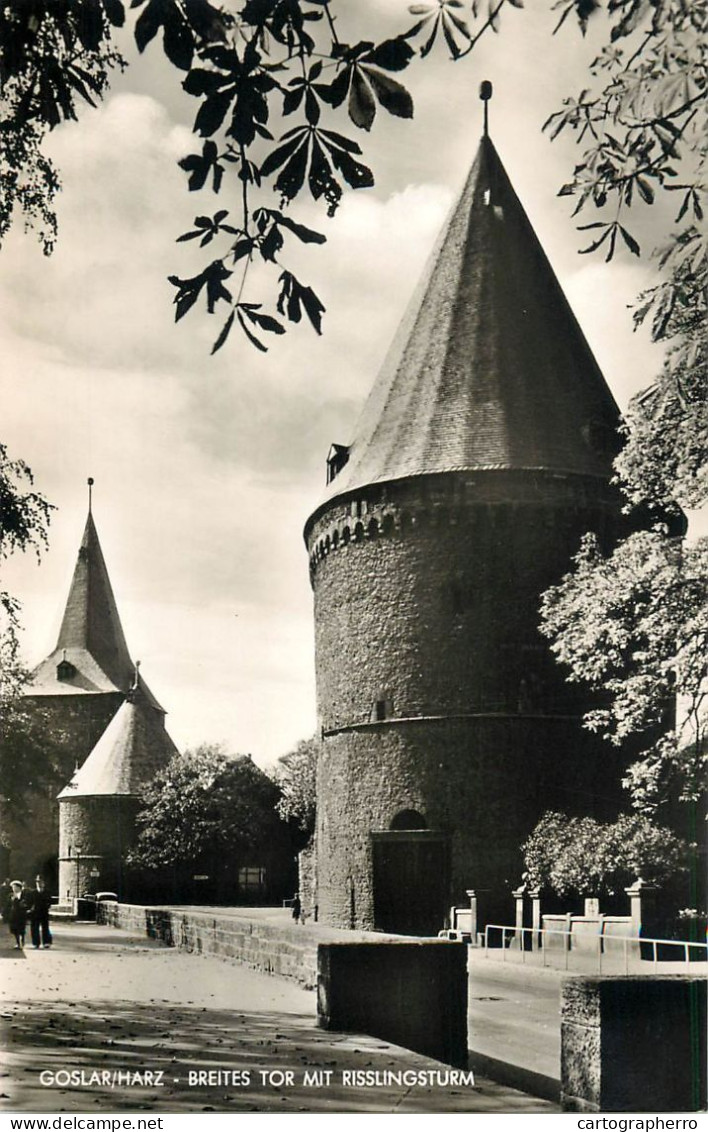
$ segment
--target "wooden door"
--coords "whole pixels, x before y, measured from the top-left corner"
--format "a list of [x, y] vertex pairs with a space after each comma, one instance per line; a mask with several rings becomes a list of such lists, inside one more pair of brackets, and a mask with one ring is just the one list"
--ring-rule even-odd
[[449, 900], [450, 848], [447, 836], [433, 831], [390, 831], [372, 834], [374, 908], [375, 928], [395, 934], [434, 936], [443, 928]]

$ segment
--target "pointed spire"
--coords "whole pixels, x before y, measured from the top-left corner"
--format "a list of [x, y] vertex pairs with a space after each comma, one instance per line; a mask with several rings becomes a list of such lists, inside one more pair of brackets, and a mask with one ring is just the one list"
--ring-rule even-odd
[[89, 653], [117, 688], [127, 690], [131, 684], [134, 667], [129, 654], [92, 514], [89, 510], [85, 528], [57, 642], [56, 649], [76, 650], [82, 649]]
[[[364, 408], [347, 461], [329, 485], [325, 500], [376, 482], [451, 471], [512, 469], [609, 477], [617, 442], [618, 409], [489, 137], [485, 135], [461, 195], [448, 220]], [[485, 87], [485, 107], [492, 90]]]
[[55, 649], [33, 671], [27, 694], [33, 696], [73, 695], [120, 692], [126, 695], [138, 689], [145, 700], [159, 716], [161, 727], [164, 722], [164, 710], [139, 674], [139, 665], [134, 665], [130, 657], [92, 514], [91, 488], [94, 481], [89, 477], [89, 511]]

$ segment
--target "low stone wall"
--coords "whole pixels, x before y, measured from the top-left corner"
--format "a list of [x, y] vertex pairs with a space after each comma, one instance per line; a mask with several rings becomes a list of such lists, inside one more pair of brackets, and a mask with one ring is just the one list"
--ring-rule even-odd
[[627, 939], [636, 935], [631, 919], [627, 917], [614, 917], [604, 916], [602, 924], [602, 949], [605, 954], [612, 954], [619, 955], [626, 954], [631, 957], [638, 958], [641, 954], [641, 946], [638, 940], [634, 938]]
[[182, 950], [244, 964], [256, 970], [290, 979], [309, 989], [317, 987], [317, 946], [324, 943], [383, 942], [389, 940], [400, 941], [401, 937], [371, 932], [343, 930], [316, 923], [297, 924], [288, 918], [276, 921], [255, 916], [250, 918], [247, 909], [231, 912], [217, 908], [208, 910], [186, 907], [157, 907], [102, 901], [97, 904], [97, 922], [146, 936]]
[[468, 980], [467, 973], [467, 949], [465, 945], [444, 940], [425, 941], [421, 940], [395, 941], [387, 940], [382, 942], [321, 944], [319, 948], [318, 1023], [324, 1029], [367, 1033], [460, 1068], [466, 1068], [468, 1060], [467, 1035]]
[[210, 912], [151, 907], [105, 902], [99, 902], [97, 910], [98, 922], [144, 935], [181, 950], [246, 964], [257, 970], [291, 979], [309, 989], [317, 986], [317, 945], [322, 940], [317, 932], [300, 925], [271, 924], [238, 916], [220, 915], [218, 911]]
[[566, 1112], [700, 1112], [706, 1107], [706, 1055], [707, 989], [705, 979], [686, 976], [595, 977], [574, 977], [563, 982], [561, 1016], [561, 1104]]
[[[545, 914], [542, 918], [542, 926], [549, 933], [545, 938], [545, 946], [547, 950], [570, 950], [597, 953], [600, 939], [602, 952], [623, 950], [622, 940], [615, 937], [628, 937], [636, 935], [631, 918], [622, 916], [609, 916], [599, 913], [595, 915]], [[638, 944], [631, 945], [636, 953]]]

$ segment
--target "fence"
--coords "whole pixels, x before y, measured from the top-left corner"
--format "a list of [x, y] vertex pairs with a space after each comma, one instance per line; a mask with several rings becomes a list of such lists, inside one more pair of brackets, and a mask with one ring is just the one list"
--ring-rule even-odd
[[695, 963], [708, 963], [708, 943], [660, 939], [637, 936], [582, 932], [565, 929], [520, 928], [513, 926], [489, 924], [484, 931], [484, 955], [488, 958], [499, 953], [502, 961], [580, 971], [596, 970], [599, 974], [644, 973], [653, 972], [672, 973], [675, 969], [696, 971]]

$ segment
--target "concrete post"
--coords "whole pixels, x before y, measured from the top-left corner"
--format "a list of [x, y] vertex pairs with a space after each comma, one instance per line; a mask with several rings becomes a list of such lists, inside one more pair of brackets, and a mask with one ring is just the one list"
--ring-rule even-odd
[[542, 926], [541, 913], [541, 889], [529, 889], [528, 895], [531, 901], [532, 948], [537, 949], [542, 946], [542, 940], [540, 935], [540, 931]]
[[577, 977], [566, 979], [562, 987], [561, 1012], [561, 1107], [567, 1112], [700, 1112], [706, 1103], [706, 980], [698, 976], [636, 976], [632, 977]]
[[656, 918], [656, 905], [657, 889], [646, 882], [640, 877], [635, 883], [624, 889], [630, 901], [631, 934], [638, 936], [642, 933], [643, 926], [645, 935], [652, 935]]
[[475, 890], [466, 890], [466, 894], [470, 902], [470, 928], [471, 942], [473, 946], [477, 945], [478, 916], [477, 903], [477, 896]]
[[524, 950], [525, 944], [523, 928], [524, 928], [524, 900], [526, 893], [526, 885], [522, 884], [516, 889], [512, 891], [512, 895], [515, 901], [515, 938], [511, 946], [515, 949]]

